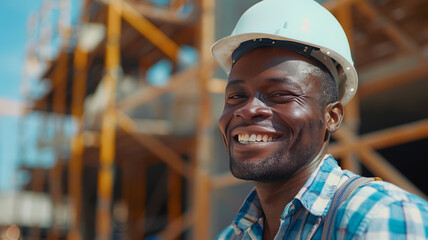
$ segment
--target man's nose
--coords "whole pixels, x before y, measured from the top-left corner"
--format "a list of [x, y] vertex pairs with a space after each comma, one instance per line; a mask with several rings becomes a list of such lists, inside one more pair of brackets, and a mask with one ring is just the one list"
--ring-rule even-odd
[[249, 120], [260, 117], [261, 118], [267, 118], [273, 115], [270, 107], [266, 105], [263, 101], [256, 97], [252, 97], [244, 106], [235, 111], [234, 115], [238, 117], [240, 117], [244, 119]]

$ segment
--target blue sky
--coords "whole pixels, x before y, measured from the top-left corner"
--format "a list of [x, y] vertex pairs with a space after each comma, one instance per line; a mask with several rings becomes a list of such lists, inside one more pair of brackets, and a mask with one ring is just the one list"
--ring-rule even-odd
[[[8, 100], [22, 101], [22, 97], [20, 93], [21, 73], [24, 60], [25, 52], [26, 30], [27, 20], [30, 14], [35, 12], [40, 8], [41, 0], [4, 0], [0, 2], [0, 98]], [[17, 186], [14, 181], [15, 175], [15, 170], [19, 163], [18, 152], [19, 148], [18, 137], [18, 124], [19, 117], [15, 116], [10, 116], [0, 115], [0, 191], [10, 190]]]
[[16, 99], [15, 100], [21, 99], [19, 88], [21, 77], [21, 71], [25, 53], [26, 27], [29, 14], [35, 12], [40, 8], [41, 0], [4, 0], [0, 2], [0, 31], [1, 29], [0, 39], [0, 98]]
[[[26, 53], [25, 51], [27, 22], [30, 15], [38, 13], [42, 4], [42, 0], [0, 0], [0, 7], [0, 100], [7, 101], [22, 102], [23, 100], [20, 89], [24, 60]], [[0, 191], [5, 191], [16, 189], [19, 185], [15, 180], [26, 176], [19, 174], [15, 171], [20, 164], [33, 165], [38, 165], [48, 167], [52, 165], [54, 157], [53, 152], [48, 149], [41, 150], [36, 148], [37, 141], [37, 137], [40, 133], [42, 121], [47, 121], [39, 116], [40, 114], [35, 113], [23, 118], [16, 116], [0, 115]], [[74, 17], [77, 14], [76, 8], [81, 1], [76, 0], [72, 0]], [[49, 123], [47, 131], [52, 133], [52, 130]], [[69, 121], [67, 125], [69, 130], [71, 125]]]

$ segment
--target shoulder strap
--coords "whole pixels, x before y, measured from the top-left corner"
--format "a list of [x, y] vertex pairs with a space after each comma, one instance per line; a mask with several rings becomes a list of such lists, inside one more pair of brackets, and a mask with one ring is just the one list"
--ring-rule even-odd
[[329, 209], [325, 219], [322, 234], [321, 240], [332, 240], [333, 229], [337, 211], [340, 205], [349, 198], [354, 191], [359, 187], [365, 184], [375, 180], [374, 178], [368, 178], [359, 176], [355, 176], [350, 178], [344, 183], [340, 186], [334, 195]]

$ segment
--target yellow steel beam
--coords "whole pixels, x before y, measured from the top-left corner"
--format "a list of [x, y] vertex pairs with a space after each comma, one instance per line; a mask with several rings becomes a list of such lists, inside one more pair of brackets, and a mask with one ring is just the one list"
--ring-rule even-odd
[[177, 57], [179, 49], [179, 46], [152, 23], [144, 17], [138, 12], [130, 5], [124, 1], [122, 7], [123, 14], [122, 15], [125, 20], [138, 31], [163, 52], [171, 59], [175, 61]]
[[400, 172], [378, 153], [368, 148], [369, 147], [364, 147], [358, 151], [358, 155], [362, 163], [371, 171], [375, 174], [384, 179], [393, 183], [402, 188], [427, 200], [428, 200], [428, 196], [427, 196], [420, 190]]
[[[408, 191], [427, 199], [427, 196], [421, 191], [393, 166], [385, 159], [368, 146], [361, 146], [356, 152], [359, 157], [361, 162], [372, 172], [383, 179], [391, 182], [403, 188]], [[358, 138], [353, 131], [344, 126], [336, 135], [340, 141], [346, 144], [357, 142]]]
[[107, 108], [104, 112], [102, 120], [100, 156], [100, 168], [98, 172], [98, 194], [97, 213], [96, 217], [97, 227], [96, 238], [99, 240], [109, 240], [111, 235], [111, 211], [112, 197], [114, 168], [115, 148], [116, 116], [115, 109], [115, 93], [120, 61], [120, 46], [121, 22], [121, 0], [110, 0], [108, 4], [107, 27], [107, 40], [105, 66], [106, 70], [106, 74], [103, 80], [105, 84], [105, 94], [108, 98]]
[[128, 0], [127, 3], [134, 9], [144, 16], [150, 19], [155, 20], [161, 21], [166, 23], [177, 24], [189, 24], [192, 19], [193, 21], [192, 14], [183, 18], [177, 10], [178, 9], [167, 9], [156, 7], [152, 6], [154, 5], [149, 5], [144, 2], [132, 0]]
[[78, 131], [71, 141], [71, 158], [69, 161], [69, 171], [68, 182], [70, 194], [70, 212], [71, 214], [70, 229], [66, 239], [73, 240], [81, 240], [80, 230], [81, 202], [82, 193], [81, 191], [82, 181], [83, 159], [84, 146], [83, 123], [83, 106], [86, 93], [87, 74], [86, 67], [88, 56], [86, 52], [76, 47], [74, 54], [74, 74], [72, 94], [73, 97], [71, 105], [71, 114], [74, 116], [78, 123]]
[[[354, 142], [350, 143], [344, 143], [334, 144], [329, 147], [329, 152], [335, 156], [340, 158], [345, 154], [349, 152], [358, 152], [358, 150], [364, 147], [369, 147], [374, 149], [378, 149], [383, 148], [394, 146], [399, 144], [418, 140], [423, 139], [428, 137], [428, 119], [423, 120], [408, 124], [383, 130], [376, 132], [367, 134], [362, 136]], [[338, 130], [341, 131], [342, 129]]]
[[59, 61], [56, 68], [54, 73], [51, 77], [51, 81], [53, 82], [57, 82], [58, 83], [57, 88], [53, 93], [53, 97], [52, 104], [53, 111], [59, 114], [63, 114], [65, 113], [66, 105], [66, 93], [65, 95], [67, 88], [67, 79], [69, 71], [68, 66], [69, 60], [69, 54], [65, 52], [64, 51], [62, 61]]
[[[336, 15], [344, 30], [347, 36], [351, 49], [353, 49], [354, 44], [353, 29], [352, 8], [352, 2], [346, 2], [341, 4], [336, 7]], [[349, 128], [355, 133], [358, 129], [360, 121], [358, 94], [344, 107], [345, 111], [344, 124]], [[360, 173], [360, 168], [359, 163], [356, 159], [354, 153], [347, 153], [342, 159], [342, 167], [356, 173]]]
[[194, 201], [193, 203], [194, 207], [193, 218], [193, 239], [209, 239], [210, 223], [210, 217], [211, 207], [210, 194], [212, 189], [211, 184], [210, 176], [208, 172], [204, 170], [198, 169], [196, 173], [194, 185]]
[[194, 207], [193, 211], [194, 217], [193, 239], [209, 239], [210, 200], [211, 184], [209, 170], [209, 166], [212, 156], [212, 137], [210, 133], [212, 126], [211, 98], [208, 88], [208, 84], [213, 74], [214, 68], [209, 63], [211, 58], [210, 49], [214, 39], [214, 31], [215, 27], [214, 20], [214, 0], [201, 0], [201, 9], [200, 40], [200, 46], [201, 66], [199, 74], [199, 81], [200, 97], [199, 112], [196, 135], [196, 167], [193, 202]]
[[[351, 152], [349, 152], [342, 157], [341, 166], [344, 169], [346, 169], [356, 173], [359, 174], [361, 173], [361, 167], [357, 159], [356, 158], [355, 153]], [[356, 130], [351, 124], [350, 126], [345, 124], [343, 124], [342, 128], [341, 126], [341, 131], [339, 131], [334, 134], [334, 138], [340, 141], [338, 142], [341, 143], [348, 144], [352, 142], [355, 138], [350, 138], [349, 135], [354, 136], [356, 135]]]
[[365, 97], [370, 96], [389, 89], [401, 86], [408, 83], [421, 79], [428, 75], [428, 64], [422, 62], [415, 66], [410, 67], [410, 68], [400, 72], [391, 75], [387, 75], [371, 81], [368, 81], [360, 86], [358, 90], [360, 97]]
[[[336, 15], [346, 34], [351, 48], [352, 49], [354, 45], [353, 28], [353, 22], [351, 8], [352, 7], [351, 2], [345, 2], [339, 5], [338, 5], [336, 10], [337, 14]], [[360, 120], [359, 112], [358, 99], [356, 95], [345, 107], [345, 120], [348, 125], [352, 125], [355, 130], [357, 128]]]

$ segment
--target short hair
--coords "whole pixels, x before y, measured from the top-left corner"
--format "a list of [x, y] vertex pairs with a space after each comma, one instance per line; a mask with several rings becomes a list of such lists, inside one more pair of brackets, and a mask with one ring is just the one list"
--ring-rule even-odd
[[321, 107], [324, 107], [330, 103], [332, 103], [338, 101], [339, 97], [339, 92], [338, 87], [336, 81], [328, 69], [321, 63], [317, 60], [312, 58], [312, 59], [315, 63], [316, 68], [312, 74], [320, 78], [321, 82], [320, 87], [321, 92], [320, 101], [319, 103]]

